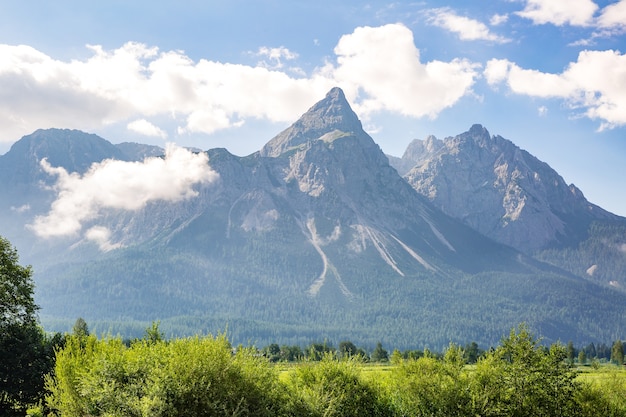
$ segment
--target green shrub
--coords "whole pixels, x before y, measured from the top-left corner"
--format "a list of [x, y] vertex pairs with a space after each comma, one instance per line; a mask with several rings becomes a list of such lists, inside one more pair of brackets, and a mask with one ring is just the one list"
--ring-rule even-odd
[[292, 403], [292, 409], [299, 416], [349, 417], [350, 416], [384, 416], [392, 415], [373, 387], [361, 379], [359, 368], [361, 364], [358, 359], [354, 358], [339, 360], [332, 354], [326, 354], [320, 362], [310, 362], [296, 367], [290, 371], [288, 378], [288, 385]]
[[263, 359], [255, 357], [251, 351], [245, 350], [233, 354], [230, 344], [224, 337], [179, 339], [170, 342], [154, 341], [139, 341], [128, 347], [119, 339], [108, 339], [100, 341], [91, 336], [85, 339], [70, 338], [65, 348], [58, 352], [54, 377], [48, 378], [47, 385], [51, 393], [48, 399], [49, 406], [57, 411], [64, 417], [99, 415], [127, 417], [192, 416], [196, 417], [229, 415], [238, 416], [275, 416], [283, 414], [286, 401], [275, 370]]
[[439, 360], [431, 356], [422, 357], [417, 359], [410, 359], [402, 361], [393, 369], [389, 388], [393, 406], [397, 414], [403, 416], [433, 416], [450, 417], [471, 415], [469, 387], [467, 376], [463, 370], [463, 352], [457, 346], [451, 346], [446, 353], [444, 360]]

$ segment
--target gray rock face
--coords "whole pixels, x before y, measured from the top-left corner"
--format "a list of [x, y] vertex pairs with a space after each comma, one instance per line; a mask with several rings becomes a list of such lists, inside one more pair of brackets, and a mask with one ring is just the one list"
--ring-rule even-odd
[[325, 98], [317, 103], [311, 108], [295, 123], [268, 142], [260, 152], [262, 156], [276, 157], [288, 150], [304, 144], [308, 141], [317, 139], [323, 135], [335, 130], [348, 133], [362, 131], [362, 125], [358, 118], [349, 105], [342, 90], [335, 87], [329, 91]]
[[415, 189], [448, 214], [459, 219], [480, 232], [498, 241], [528, 253], [556, 246], [569, 245], [584, 238], [590, 222], [594, 220], [609, 220], [617, 217], [587, 201], [580, 190], [573, 185], [567, 185], [561, 176], [549, 166], [500, 136], [491, 136], [485, 128], [475, 124], [468, 132], [440, 141], [432, 137], [422, 141], [416, 140], [410, 144], [402, 159], [404, 164], [412, 163], [413, 167], [409, 170], [395, 163], [398, 171], [405, 171], [404, 176]]
[[[436, 208], [429, 199], [474, 225], [506, 230], [548, 218], [525, 236], [547, 230], [553, 235], [570, 233], [568, 227], [591, 207], [577, 189], [567, 187], [552, 170], [500, 137], [493, 138], [479, 125], [454, 139], [414, 141], [401, 160], [413, 169], [407, 174], [424, 194], [418, 193], [397, 171], [365, 131], [339, 89], [334, 90], [258, 152], [241, 158], [223, 149], [207, 150], [208, 164], [220, 177], [213, 182], [196, 185], [197, 197], [175, 202], [153, 201], [138, 210], [108, 210], [84, 224], [83, 231], [98, 225], [110, 230], [111, 251], [78, 234], [50, 242], [38, 240], [23, 229], [39, 213], [47, 212], [56, 194], [48, 187], [41, 187], [36, 164], [43, 157], [70, 171], [84, 172], [92, 163], [108, 158], [137, 160], [158, 149], [132, 144], [115, 146], [100, 138], [79, 132], [49, 131], [25, 138], [0, 160], [0, 184], [20, 175], [14, 167], [31, 167], [13, 198], [4, 193], [0, 213], [0, 228], [21, 250], [34, 266], [38, 301], [50, 319], [127, 320], [141, 323], [161, 317], [183, 332], [197, 333], [198, 328], [219, 330], [226, 323], [233, 323], [243, 344], [264, 334], [275, 342], [349, 338], [373, 344], [383, 336], [391, 346], [412, 347], [416, 341], [444, 347], [451, 340], [475, 340], [489, 346], [521, 320], [536, 326], [549, 340], [603, 340], [626, 321], [623, 316], [626, 294], [597, 286], [498, 243]], [[584, 263], [584, 274], [601, 277], [603, 265], [596, 261]], [[616, 245], [621, 244], [621, 229], [614, 231]], [[612, 325], [599, 330], [601, 320]], [[587, 320], [578, 320], [583, 311]]]
[[141, 161], [148, 157], [159, 157], [164, 155], [165, 151], [164, 149], [158, 146], [148, 145], [130, 142], [124, 142], [115, 145], [116, 149], [117, 147], [129, 161]]

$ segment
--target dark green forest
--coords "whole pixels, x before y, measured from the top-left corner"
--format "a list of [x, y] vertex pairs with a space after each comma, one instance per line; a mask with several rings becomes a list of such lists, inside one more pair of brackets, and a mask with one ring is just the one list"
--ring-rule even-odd
[[[299, 336], [294, 344], [231, 343], [230, 327], [220, 336], [201, 336], [202, 319], [182, 318], [179, 325], [195, 328], [195, 337], [166, 337], [156, 321], [144, 328], [142, 337], [128, 337], [92, 334], [83, 317], [76, 320], [71, 332], [46, 333], [39, 323], [31, 267], [20, 266], [17, 252], [6, 239], [0, 238], [0, 415], [7, 416], [212, 416], [363, 416], [626, 416], [626, 377], [618, 369], [624, 362], [624, 345], [618, 340], [611, 345], [590, 343], [577, 349], [572, 344], [549, 343], [534, 336], [527, 325], [520, 325], [502, 338], [497, 346], [481, 349], [475, 341], [462, 346], [450, 343], [442, 350], [416, 347], [420, 343], [413, 340], [413, 348], [402, 351], [394, 344], [392, 353], [385, 349], [386, 340], [380, 337], [374, 345], [362, 347], [340, 336], [347, 334], [338, 319], [334, 340], [342, 340], [337, 345], [331, 340], [312, 342], [319, 334], [295, 320], [278, 331], [271, 326], [271, 315], [266, 316], [267, 332], [262, 338], [274, 340], [295, 327]], [[599, 382], [580, 380], [574, 362], [581, 366], [609, 368], [609, 378]], [[535, 283], [521, 281], [516, 289], [516, 297], [523, 297]], [[485, 274], [479, 277], [485, 285], [498, 286], [498, 279]], [[468, 282], [455, 281], [455, 285], [476, 286], [475, 275]], [[233, 328], [246, 329], [246, 323], [233, 322]], [[259, 323], [250, 321], [249, 336]], [[424, 296], [424, 315], [428, 312], [429, 302]], [[320, 302], [318, 314], [329, 314]], [[349, 314], [349, 303], [340, 314]], [[270, 306], [262, 303], [258, 306], [273, 311]], [[381, 319], [380, 325], [392, 324]]]
[[[85, 264], [65, 264], [58, 267], [61, 274], [49, 269], [39, 283], [37, 291], [42, 293], [43, 322], [49, 331], [65, 331], [78, 316], [84, 317], [98, 334], [109, 332], [130, 337], [140, 337], [145, 327], [157, 319], [168, 338], [227, 331], [231, 343], [266, 345], [275, 342], [304, 345], [315, 339], [327, 339], [335, 343], [347, 339], [371, 348], [381, 339], [400, 349], [423, 347], [441, 351], [451, 342], [462, 344], [472, 340], [484, 346], [494, 345], [509, 328], [521, 322], [527, 322], [536, 334], [551, 335], [548, 343], [571, 340], [579, 344], [601, 343], [618, 338], [625, 319], [622, 311], [613, 307], [623, 302], [623, 295], [613, 290], [596, 286], [579, 278], [529, 263], [524, 271], [514, 273], [503, 270], [468, 273], [457, 271], [437, 274], [416, 272], [400, 277], [379, 261], [377, 253], [355, 259], [348, 251], [336, 255], [343, 272], [344, 282], [353, 296], [343, 296], [335, 281], [329, 278], [317, 297], [308, 296], [307, 289], [322, 268], [319, 257], [312, 248], [297, 241], [276, 244], [263, 238], [236, 241], [231, 244], [200, 248], [203, 256], [170, 247], [138, 247]], [[590, 306], [582, 311], [580, 305]]]
[[587, 238], [575, 247], [557, 248], [544, 251], [536, 255], [538, 259], [552, 264], [577, 275], [586, 277], [591, 281], [606, 285], [610, 285], [625, 292], [624, 281], [615, 281], [615, 277], [626, 277], [626, 247], [623, 242], [626, 235], [626, 227], [623, 223], [607, 222], [593, 222], [589, 228]]

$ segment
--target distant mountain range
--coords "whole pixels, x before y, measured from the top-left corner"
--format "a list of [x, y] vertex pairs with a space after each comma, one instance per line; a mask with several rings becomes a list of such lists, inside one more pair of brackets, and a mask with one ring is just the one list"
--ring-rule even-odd
[[115, 145], [95, 135], [69, 130], [40, 130], [19, 140], [0, 160], [0, 191], [6, 196], [0, 204], [0, 233], [17, 245], [22, 261], [33, 264], [42, 321], [48, 330], [65, 330], [80, 316], [98, 330], [129, 335], [140, 333], [150, 321], [160, 320], [162, 328], [171, 335], [225, 331], [235, 343], [301, 343], [348, 340], [369, 347], [380, 341], [397, 348], [440, 348], [452, 341], [494, 345], [514, 325], [524, 320], [548, 341], [607, 342], [625, 335], [626, 220], [587, 202], [579, 190], [567, 184], [548, 166], [501, 137], [493, 137], [480, 125], [454, 138], [413, 141], [402, 158], [387, 157], [364, 130], [340, 89], [334, 88], [297, 121], [251, 156], [238, 157], [221, 148], [204, 152], [218, 180], [194, 185], [194, 196], [174, 202], [153, 201], [135, 210], [110, 210], [85, 222], [109, 230], [112, 246], [105, 248], [77, 234], [46, 239], [35, 237], [30, 226], [36, 217], [47, 214], [56, 198], [55, 178], [41, 168], [44, 157], [51, 167], [60, 167], [80, 178], [96, 163], [111, 159], [139, 163], [147, 157], [166, 158], [159, 147], [127, 143]]

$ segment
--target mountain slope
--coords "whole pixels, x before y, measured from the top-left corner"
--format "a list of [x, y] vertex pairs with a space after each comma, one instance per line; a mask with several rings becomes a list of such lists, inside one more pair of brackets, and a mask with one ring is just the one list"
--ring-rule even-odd
[[[626, 261], [619, 249], [621, 243], [601, 248], [602, 237], [591, 233], [592, 225], [599, 223], [611, 228], [623, 229], [626, 225], [626, 219], [614, 215], [587, 201], [581, 191], [573, 185], [567, 185], [561, 176], [546, 164], [500, 136], [492, 136], [481, 125], [475, 125], [467, 132], [442, 140], [430, 137], [423, 141], [413, 141], [401, 159], [392, 160], [395, 166], [415, 189], [443, 211], [497, 241], [514, 247], [528, 254], [537, 254], [542, 260], [555, 264], [579, 275], [607, 284], [611, 282], [625, 284], [622, 272], [626, 266]], [[613, 253], [611, 262], [603, 262], [592, 257], [591, 253]], [[602, 265], [603, 273], [586, 273], [594, 265]], [[582, 265], [579, 259], [586, 259]]]
[[479, 125], [475, 125], [467, 132], [445, 141], [426, 156], [422, 155], [422, 161], [404, 175], [414, 188], [447, 213], [462, 220], [483, 234], [527, 252], [565, 244], [584, 237], [588, 226], [592, 220], [609, 220], [617, 217], [588, 202], [575, 186], [566, 184], [562, 178], [546, 164], [499, 136], [490, 136], [488, 131]]
[[176, 335], [226, 329], [234, 343], [306, 343], [327, 339], [337, 344], [342, 339], [372, 347], [379, 339], [391, 346], [402, 348], [430, 346], [438, 349], [452, 341], [463, 343], [473, 340], [484, 346], [497, 343], [501, 336], [520, 321], [526, 321], [548, 340], [603, 341], [611, 339], [626, 323], [622, 308], [626, 295], [593, 284], [495, 242], [437, 209], [399, 176], [375, 142], [364, 131], [339, 88], [333, 90], [290, 127], [275, 137], [258, 153], [239, 158], [220, 148], [207, 151], [208, 163], [219, 175], [219, 181], [196, 186], [197, 197], [173, 203], [154, 202], [135, 212], [114, 211], [91, 222], [107, 227], [119, 248], [94, 256], [95, 245], [78, 238], [67, 243], [64, 251], [54, 255], [58, 262], [33, 263], [43, 323], [52, 326], [72, 322], [79, 316], [106, 330], [130, 332], [153, 320], [161, 320], [164, 329]]

